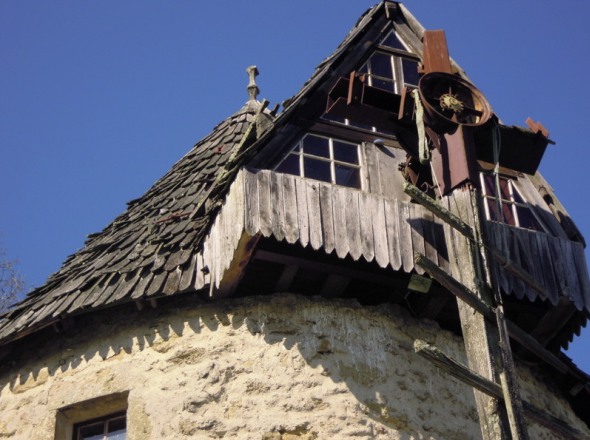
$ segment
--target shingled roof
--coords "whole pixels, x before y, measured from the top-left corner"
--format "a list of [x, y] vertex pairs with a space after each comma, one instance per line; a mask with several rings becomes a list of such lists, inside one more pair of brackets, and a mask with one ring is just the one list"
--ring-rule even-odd
[[[260, 102], [251, 99], [242, 108], [215, 127], [211, 133], [199, 142], [141, 197], [128, 203], [128, 209], [99, 233], [90, 235], [83, 248], [68, 258], [59, 271], [49, 277], [45, 284], [29, 293], [23, 301], [0, 318], [0, 341], [4, 342], [49, 324], [62, 317], [147, 296], [177, 293], [192, 289], [195, 278], [196, 254], [215, 206], [215, 199], [223, 185], [223, 173], [231, 157], [255, 130], [254, 121], [263, 108]], [[265, 119], [271, 118], [266, 110]]]
[[[274, 117], [266, 108], [266, 104], [250, 99], [241, 109], [216, 126], [210, 134], [200, 141], [140, 198], [130, 201], [127, 209], [102, 231], [89, 236], [83, 248], [68, 258], [57, 273], [52, 274], [44, 285], [31, 291], [25, 299], [0, 317], [0, 345], [17, 339], [66, 317], [130, 301], [190, 291], [208, 284], [208, 268], [203, 269], [200, 247], [234, 175], [238, 170], [236, 158], [243, 159], [243, 149], [253, 150], [275, 131], [270, 122]], [[334, 53], [319, 64], [314, 73], [297, 94], [283, 103], [284, 109], [275, 122], [275, 128], [286, 122], [290, 114], [320, 85], [323, 78], [330, 75], [333, 63], [344, 56], [351, 43], [361, 35], [383, 4], [379, 4], [365, 12]]]

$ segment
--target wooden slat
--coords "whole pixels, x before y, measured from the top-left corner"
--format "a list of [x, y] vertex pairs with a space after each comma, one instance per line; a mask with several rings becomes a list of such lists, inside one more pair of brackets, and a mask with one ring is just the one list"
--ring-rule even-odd
[[404, 271], [409, 273], [414, 267], [414, 250], [412, 244], [412, 229], [410, 223], [410, 203], [398, 202], [398, 209], [399, 221], [398, 219], [399, 229], [398, 235], [399, 241], [399, 246], [401, 254], [403, 267]]
[[307, 203], [307, 186], [305, 180], [298, 177], [295, 181], [297, 202], [297, 214], [299, 229], [299, 238], [301, 245], [305, 248], [309, 242], [309, 221]]
[[266, 237], [270, 237], [272, 234], [272, 213], [270, 189], [270, 172], [265, 170], [258, 172], [258, 188], [259, 206], [260, 228], [260, 232]]
[[363, 146], [366, 164], [366, 175], [368, 176], [369, 186], [369, 192], [375, 194], [382, 194], [379, 169], [379, 165], [378, 161], [376, 148], [374, 144], [369, 142], [364, 142]]
[[384, 200], [384, 208], [385, 213], [386, 229], [388, 248], [389, 261], [392, 268], [397, 271], [402, 267], [402, 258], [400, 250], [400, 238], [399, 240], [400, 232], [399, 222], [400, 216], [398, 210], [398, 204], [396, 200]]
[[299, 239], [299, 230], [297, 212], [297, 201], [295, 181], [295, 177], [290, 175], [283, 175], [283, 190], [284, 212], [284, 221], [285, 237], [288, 243], [293, 244]]
[[559, 291], [558, 284], [555, 273], [555, 268], [550, 256], [549, 247], [546, 234], [539, 233], [534, 235], [537, 243], [538, 259], [541, 265], [542, 269], [543, 285], [545, 286], [548, 293], [549, 301], [555, 306], [559, 301]]
[[195, 267], [195, 271], [194, 286], [195, 290], [199, 290], [203, 288], [206, 284], [205, 275], [204, 261], [202, 253], [197, 253], [197, 263]]
[[438, 255], [436, 248], [436, 240], [434, 228], [434, 215], [429, 211], [423, 208], [422, 213], [422, 234], [424, 241], [424, 248], [426, 257], [440, 266]]
[[279, 241], [283, 240], [284, 236], [284, 209], [283, 186], [282, 180], [283, 174], [272, 172], [270, 179], [271, 207], [272, 217], [272, 226], [273, 236]]
[[[361, 257], [362, 253], [360, 231], [359, 206], [359, 192], [357, 191], [345, 189], [346, 203], [346, 223], [349, 247], [349, 253], [355, 261]], [[372, 242], [372, 233], [369, 238]]]
[[335, 221], [333, 212], [332, 195], [332, 184], [320, 183], [320, 201], [321, 217], [323, 237], [324, 249], [327, 254], [332, 253], [335, 247], [334, 224]]
[[252, 236], [260, 231], [260, 222], [258, 190], [258, 184], [256, 174], [248, 172], [244, 172], [245, 182], [245, 201], [246, 205], [245, 212], [245, 227], [248, 234]]
[[389, 259], [388, 242], [386, 227], [385, 210], [384, 201], [381, 197], [371, 196], [372, 203], [372, 207], [371, 211], [373, 214], [372, 218], [373, 222], [373, 233], [375, 253], [375, 259], [380, 267], [385, 268], [390, 263]]
[[578, 310], [582, 310], [584, 306], [584, 300], [580, 291], [577, 271], [573, 255], [572, 243], [568, 240], [558, 239], [561, 249], [561, 257], [563, 260], [567, 286], [567, 295]]
[[[425, 246], [423, 233], [422, 226], [422, 221], [423, 211], [420, 205], [413, 203], [409, 204], [410, 208], [410, 220], [412, 244], [413, 249], [415, 253], [425, 254]], [[415, 269], [418, 274], [422, 274], [424, 273], [423, 269], [419, 267], [415, 267]]]
[[332, 198], [334, 225], [335, 247], [338, 257], [343, 258], [347, 256], [349, 251], [346, 218], [346, 201], [343, 188], [333, 187]]
[[571, 244], [573, 252], [574, 258], [575, 263], [578, 275], [579, 284], [581, 293], [580, 294], [584, 301], [584, 305], [586, 310], [590, 311], [590, 282], [588, 276], [588, 270], [583, 247], [581, 243], [573, 242]]
[[316, 250], [320, 249], [323, 243], [322, 235], [321, 216], [319, 190], [319, 182], [307, 181], [307, 201], [309, 224], [310, 243], [313, 249]]
[[359, 193], [359, 211], [360, 233], [361, 252], [365, 259], [369, 262], [373, 260], [375, 254], [374, 251], [374, 240], [371, 197], [370, 193], [364, 192]]

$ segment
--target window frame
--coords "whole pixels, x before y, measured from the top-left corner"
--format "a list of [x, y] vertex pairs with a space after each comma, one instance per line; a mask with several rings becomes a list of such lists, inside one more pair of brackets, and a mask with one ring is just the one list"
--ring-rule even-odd
[[[273, 171], [289, 174], [308, 179], [315, 180], [349, 188], [361, 190], [365, 189], [366, 170], [363, 151], [361, 147], [361, 143], [342, 139], [338, 137], [310, 132], [303, 135], [273, 169]], [[305, 158], [330, 163], [330, 180], [323, 180], [310, 177], [305, 175]], [[311, 136], [328, 140], [329, 157], [316, 155], [304, 152], [303, 144], [306, 138]], [[357, 164], [335, 159], [334, 150], [334, 142], [345, 144], [356, 147], [357, 159]], [[349, 168], [358, 170], [358, 181], [360, 186], [342, 185], [344, 184], [337, 183], [336, 166], [339, 165]], [[290, 156], [297, 156], [298, 174], [278, 170], [281, 166]]]
[[89, 420], [82, 421], [74, 424], [73, 427], [72, 440], [84, 440], [81, 436], [81, 430], [85, 428], [89, 427], [93, 425], [102, 424], [103, 436], [103, 440], [108, 439], [107, 435], [113, 433], [113, 431], [109, 432], [108, 429], [109, 423], [113, 421], [122, 419], [124, 422], [124, 427], [125, 439], [127, 436], [127, 426], [126, 411], [120, 411], [115, 413], [114, 413]]
[[[367, 74], [367, 84], [372, 87], [383, 88], [374, 85], [374, 78], [379, 80], [388, 82], [393, 84], [393, 93], [397, 94], [401, 94], [404, 86], [411, 88], [416, 88], [417, 84], [406, 83], [403, 66], [403, 60], [409, 60], [413, 62], [420, 63], [420, 57], [411, 52], [407, 45], [397, 33], [392, 28], [385, 36], [380, 43], [376, 45], [366, 60], [362, 64], [358, 72]], [[392, 74], [392, 78], [387, 78], [380, 75], [376, 75], [371, 72], [371, 58], [377, 53], [383, 54], [389, 56]], [[390, 34], [394, 34], [396, 38], [406, 50], [403, 50], [381, 44], [388, 38]]]
[[[480, 179], [482, 199], [487, 220], [511, 226], [538, 232], [550, 233], [548, 228], [543, 222], [515, 184], [516, 178], [503, 174], [497, 174], [492, 171], [480, 171]], [[521, 215], [518, 208], [525, 209], [539, 226], [538, 228], [534, 228], [522, 226], [522, 222]], [[496, 174], [501, 181], [505, 180], [509, 199], [504, 198], [501, 188], [499, 195], [496, 180]], [[500, 219], [494, 219], [490, 209], [489, 203], [500, 204], [499, 212], [502, 218]], [[488, 194], [488, 186], [486, 183], [486, 177], [490, 177], [494, 180], [493, 187], [496, 193]], [[507, 221], [504, 214], [504, 206], [509, 206], [514, 223]], [[517, 197], [523, 201], [518, 201]]]

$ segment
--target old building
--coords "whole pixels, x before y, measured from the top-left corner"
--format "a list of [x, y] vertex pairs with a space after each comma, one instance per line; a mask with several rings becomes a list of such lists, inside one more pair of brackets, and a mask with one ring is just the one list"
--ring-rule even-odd
[[257, 100], [256, 67], [249, 67], [248, 102], [202, 140], [102, 232], [95, 234], [41, 287], [0, 318], [0, 438], [44, 439], [99, 438], [162, 439], [195, 438], [260, 439], [369, 438], [373, 439], [590, 438], [590, 379], [560, 352], [585, 324], [590, 308], [590, 289], [582, 235], [537, 169], [549, 140], [546, 128], [530, 119], [525, 127], [505, 126], [449, 54], [442, 31], [426, 31], [402, 4], [385, 1], [367, 11], [333, 54], [321, 63], [302, 89], [279, 109]]

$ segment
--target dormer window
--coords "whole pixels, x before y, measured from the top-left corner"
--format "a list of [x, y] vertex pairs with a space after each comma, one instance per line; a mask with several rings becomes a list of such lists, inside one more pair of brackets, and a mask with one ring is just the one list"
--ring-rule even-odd
[[418, 59], [412, 54], [392, 29], [383, 39], [375, 51], [361, 67], [358, 72], [367, 74], [368, 85], [395, 93], [400, 94], [404, 86], [417, 87], [419, 78], [418, 75]]
[[275, 168], [276, 172], [291, 174], [353, 188], [362, 188], [361, 173], [360, 149], [358, 144], [351, 143], [328, 137], [311, 134], [307, 134], [299, 141], [280, 164]]
[[524, 199], [515, 186], [512, 178], [506, 176], [489, 173], [481, 173], [482, 194], [484, 199], [484, 206], [488, 220], [504, 223], [509, 225], [537, 231], [545, 231], [545, 229], [540, 221], [536, 216], [530, 206]]

